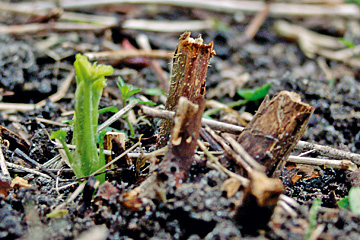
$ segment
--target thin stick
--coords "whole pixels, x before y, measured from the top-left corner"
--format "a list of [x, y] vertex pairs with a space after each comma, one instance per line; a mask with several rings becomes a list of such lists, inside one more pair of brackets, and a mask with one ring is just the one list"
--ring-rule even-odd
[[[223, 131], [235, 134], [237, 134], [241, 133], [244, 128], [243, 127], [230, 124], [217, 121], [208, 119], [202, 118], [202, 125], [204, 126], [208, 125], [210, 127], [215, 130]], [[168, 119], [172, 120], [175, 116], [175, 112], [171, 111], [157, 109], [144, 106], [139, 107], [141, 108], [143, 114], [148, 116], [160, 118], [164, 119]]]
[[40, 17], [48, 17], [51, 13], [52, 15], [54, 10], [57, 11], [55, 14], [59, 15], [57, 20], [61, 20], [71, 22], [84, 22], [97, 24], [102, 25], [117, 25], [118, 21], [117, 17], [113, 16], [102, 16], [91, 14], [80, 13], [72, 12], [65, 12], [61, 9], [57, 8], [53, 8], [45, 11], [44, 10], [36, 9], [36, 11], [34, 7], [25, 7], [25, 4], [23, 5], [15, 3], [9, 3], [3, 2], [0, 6], [0, 10], [9, 12], [14, 13]]
[[60, 154], [57, 154], [57, 155], [43, 164], [43, 166], [48, 168], [50, 166], [61, 159], [61, 158]]
[[[246, 160], [242, 159], [244, 158], [228, 146], [224, 139], [220, 136], [214, 131], [207, 126], [206, 125], [205, 129], [209, 134], [212, 137], [220, 144], [228, 156], [230, 156], [238, 165], [242, 167], [249, 173], [253, 171], [253, 168]], [[264, 172], [264, 168], [262, 166], [258, 165], [255, 166], [261, 170], [259, 171]]]
[[302, 153], [298, 155], [298, 157], [302, 157], [306, 155], [316, 151], [316, 150], [313, 149]]
[[15, 103], [0, 103], [0, 109], [1, 111], [5, 110], [18, 111], [22, 112], [26, 111], [30, 111], [34, 110], [38, 108], [35, 104]]
[[89, 59], [90, 61], [97, 60], [119, 60], [128, 58], [139, 57], [155, 58], [166, 59], [171, 59], [173, 56], [173, 51], [161, 50], [150, 50], [152, 51], [146, 50], [121, 50], [117, 51], [109, 51], [99, 52], [91, 53], [93, 52], [85, 53], [85, 54]]
[[295, 149], [303, 151], [316, 150], [316, 152], [323, 156], [325, 156], [336, 159], [345, 159], [350, 160], [354, 163], [358, 165], [360, 165], [360, 155], [358, 154], [353, 153], [324, 146], [303, 141], [299, 141], [295, 148]]
[[57, 171], [61, 170], [61, 172], [69, 173], [73, 173], [73, 170], [70, 168], [66, 168], [62, 169], [48, 169], [49, 171], [54, 172], [59, 172]]
[[[295, 149], [303, 151], [316, 150], [320, 155], [325, 156], [336, 159], [345, 159], [350, 160], [356, 164], [360, 166], [360, 155], [353, 153], [340, 150], [329, 147], [303, 141], [299, 141], [296, 146]], [[224, 123], [218, 121], [206, 119], [202, 118], [202, 125], [208, 125], [212, 129], [230, 133], [237, 134], [241, 133], [244, 128], [240, 126]], [[175, 113], [171, 111], [157, 109], [144, 106], [141, 106], [141, 109], [144, 115], [153, 117], [169, 119], [173, 119]]]
[[42, 173], [36, 170], [31, 169], [18, 165], [12, 163], [6, 162], [6, 165], [11, 168], [25, 172], [26, 172], [37, 175], [47, 178], [51, 179], [53, 178], [48, 175], [43, 173]]
[[317, 240], [324, 230], [325, 228], [325, 224], [320, 224], [318, 225], [317, 225], [311, 234], [309, 238], [306, 239], [313, 240]]
[[[66, 151], [62, 145], [59, 139], [55, 139], [55, 141], [57, 145], [61, 145], [62, 148], [59, 148], [58, 150], [61, 157], [66, 164], [70, 167], [71, 167], [70, 161], [68, 155], [67, 157]], [[75, 146], [74, 144], [73, 146]]]
[[231, 146], [238, 155], [239, 157], [240, 155], [242, 159], [254, 169], [263, 172], [265, 172], [265, 170], [264, 166], [259, 163], [251, 157], [239, 143], [234, 139], [226, 134], [222, 134], [221, 136], [223, 137], [229, 142]]
[[270, 7], [272, 0], [267, 0], [266, 3], [265, 8], [257, 13], [253, 19], [251, 20], [250, 24], [246, 27], [245, 31], [245, 35], [248, 39], [252, 39], [256, 34], [266, 19], [270, 11]]
[[287, 204], [293, 208], [297, 209], [300, 208], [301, 205], [295, 200], [292, 198], [283, 194], [281, 194], [279, 199], [283, 201]]
[[[61, 190], [72, 186], [78, 183], [79, 182], [72, 182], [70, 183], [69, 183], [60, 187], [57, 188], [57, 190]], [[55, 189], [54, 187], [53, 189]]]
[[205, 20], [199, 20], [177, 21], [154, 20], [142, 19], [129, 19], [124, 22], [122, 26], [123, 28], [128, 29], [148, 31], [159, 32], [172, 32], [176, 33], [181, 32], [186, 30], [189, 31], [199, 31], [209, 29], [213, 29], [215, 25], [213, 21]]
[[[52, 142], [55, 146], [55, 147], [59, 149], [63, 149], [63, 145], [61, 143], [57, 142]], [[110, 150], [103, 150], [103, 153], [106, 155], [112, 155], [113, 152]], [[72, 150], [76, 149], [76, 145], [67, 144], [67, 147]], [[100, 150], [98, 147], [97, 151], [99, 152]]]
[[10, 176], [9, 172], [7, 168], [5, 159], [3, 154], [1, 144], [0, 147], [0, 165], [2, 172], [2, 174], [6, 176]]
[[67, 205], [68, 203], [73, 202], [78, 195], [82, 192], [84, 188], [86, 183], [84, 182], [82, 182], [78, 187], [66, 200], [66, 201], [56, 207], [53, 211], [56, 211], [61, 209]]
[[348, 170], [353, 171], [358, 170], [357, 165], [349, 160], [338, 160], [324, 159], [320, 159], [307, 157], [289, 156], [288, 160], [286, 161], [296, 163], [313, 165], [322, 166], [328, 168], [332, 168]]
[[[171, 1], [165, 0], [105, 0], [101, 1], [93, 0], [80, 0], [76, 1], [68, 0], [57, 2], [58, 6], [53, 2], [36, 2], [37, 9], [47, 9], [56, 7], [60, 7], [64, 9], [74, 9], [78, 8], [80, 9], [97, 7], [99, 6], [113, 4], [159, 4], [195, 8], [205, 9], [213, 11], [222, 12], [235, 13], [241, 11], [248, 13], [253, 13], [261, 11], [265, 8], [265, 3], [262, 1], [252, 1], [224, 0], [220, 1], [204, 0], [176, 0]], [[329, 5], [321, 4], [307, 4], [285, 3], [276, 3], [276, 2], [271, 5], [270, 14], [274, 16], [320, 16], [341, 17], [359, 19], [360, 17], [360, 11], [356, 4], [327, 4]], [[33, 3], [27, 3], [21, 4], [20, 2], [20, 6], [34, 9]]]
[[111, 27], [111, 26], [95, 24], [85, 23], [70, 23], [60, 22], [57, 22], [49, 24], [43, 23], [38, 23], [18, 25], [4, 26], [0, 26], [0, 33], [11, 34], [26, 34], [35, 33], [43, 31], [88, 31], [103, 30]]
[[[51, 102], [56, 102], [63, 98], [66, 94], [71, 84], [71, 83], [75, 77], [75, 70], [72, 70], [68, 75], [65, 80], [64, 80], [56, 93], [52, 95], [48, 98]], [[46, 99], [37, 103], [36, 106], [39, 107], [44, 106], [46, 103]]]
[[138, 99], [136, 100], [135, 100], [130, 103], [119, 111], [106, 121], [98, 127], [97, 131], [99, 132], [103, 130], [104, 129], [109, 126], [117, 120], [123, 115], [135, 106], [139, 101]]
[[35, 119], [36, 121], [41, 122], [47, 124], [58, 126], [63, 127], [67, 127], [70, 125], [62, 123], [61, 123], [54, 121], [42, 118], [36, 117]]
[[277, 205], [281, 207], [282, 208], [284, 208], [282, 209], [290, 215], [290, 216], [295, 217], [297, 216], [297, 214], [295, 210], [291, 208], [292, 207], [285, 202], [286, 201], [281, 201], [281, 199], [279, 199], [279, 202], [278, 200]]
[[56, 180], [57, 178], [57, 176], [55, 175], [42, 165], [37, 162], [29, 157], [23, 152], [19, 149], [17, 147], [14, 151], [14, 153], [31, 164], [33, 166], [38, 168], [42, 171], [46, 173], [54, 179]]
[[216, 168], [222, 171], [228, 175], [229, 177], [233, 177], [235, 178], [245, 187], [249, 185], [249, 180], [237, 174], [232, 172], [226, 168], [221, 164], [220, 163], [216, 157], [209, 152], [203, 143], [199, 140], [198, 139], [197, 143], [200, 148], [205, 154], [208, 157], [210, 165], [213, 164], [217, 167]]

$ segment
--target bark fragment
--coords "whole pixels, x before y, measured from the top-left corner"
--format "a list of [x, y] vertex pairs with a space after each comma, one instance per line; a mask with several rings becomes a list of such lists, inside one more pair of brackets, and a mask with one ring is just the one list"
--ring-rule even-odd
[[303, 134], [306, 128], [307, 123], [315, 108], [308, 105], [309, 104], [302, 103], [299, 95], [295, 93], [286, 91], [281, 91], [270, 100], [266, 97], [253, 119], [239, 136], [238, 141], [249, 154], [256, 160], [265, 166], [267, 175], [270, 176], [278, 176], [279, 173], [276, 170], [281, 168]]
[[174, 120], [174, 124], [171, 141], [163, 161], [158, 165], [150, 176], [138, 187], [128, 193], [124, 193], [120, 201], [128, 208], [135, 210], [139, 209], [151, 199], [155, 199], [161, 202], [166, 200], [166, 193], [169, 189], [173, 189], [183, 182], [186, 178], [191, 165], [194, 160], [194, 155], [201, 126], [201, 120], [205, 105], [205, 100], [203, 96], [200, 96], [193, 101], [196, 103], [192, 103], [184, 97], [180, 97], [176, 113]]
[[[189, 101], [194, 103], [194, 100], [201, 96], [205, 95], [207, 69], [209, 64], [210, 58], [215, 54], [212, 41], [209, 45], [204, 44], [200, 35], [197, 39], [190, 38], [191, 32], [186, 32], [180, 36], [178, 45], [174, 55], [169, 94], [166, 104], [166, 110], [173, 110], [178, 103], [181, 96], [186, 97]], [[163, 120], [161, 121], [158, 143], [158, 148], [165, 146], [170, 137], [170, 133], [173, 125], [173, 120]]]
[[194, 159], [194, 154], [201, 127], [201, 120], [205, 105], [205, 100], [203, 96], [200, 96], [194, 100], [195, 104], [191, 102], [184, 97], [180, 98], [175, 117], [173, 130], [168, 152], [159, 167], [159, 173], [162, 174], [166, 173], [168, 175], [169, 173], [176, 174], [178, 179], [186, 178], [189, 169]]

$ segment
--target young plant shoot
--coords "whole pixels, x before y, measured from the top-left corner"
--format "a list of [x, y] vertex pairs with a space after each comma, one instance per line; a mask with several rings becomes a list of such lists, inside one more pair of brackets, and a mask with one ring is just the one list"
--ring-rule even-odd
[[[103, 89], [106, 84], [105, 76], [109, 75], [115, 70], [110, 66], [93, 64], [92, 66], [87, 57], [77, 53], [74, 65], [76, 73], [76, 80], [77, 86], [75, 94], [75, 113], [73, 121], [74, 130], [73, 135], [73, 142], [76, 146], [76, 150], [71, 153], [68, 151], [64, 139], [64, 135], [59, 133], [65, 130], [60, 130], [52, 133], [51, 138], [58, 138], [63, 144], [69, 159], [71, 167], [77, 177], [83, 177], [88, 176], [105, 165], [105, 159], [102, 151], [98, 155], [96, 142], [98, 122], [98, 107], [102, 92]], [[100, 182], [104, 182], [105, 178], [105, 174], [96, 177]]]

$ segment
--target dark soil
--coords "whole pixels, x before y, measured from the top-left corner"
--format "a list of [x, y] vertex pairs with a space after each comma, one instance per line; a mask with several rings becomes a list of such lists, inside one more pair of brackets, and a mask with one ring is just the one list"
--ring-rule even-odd
[[[54, 180], [10, 168], [11, 178], [19, 176], [28, 180], [32, 187], [12, 187], [7, 196], [0, 194], [0, 239], [73, 239], [98, 231], [99, 238], [94, 233], [91, 239], [303, 239], [309, 228], [309, 210], [314, 199], [319, 197], [323, 202], [316, 222], [324, 228], [318, 239], [360, 239], [359, 216], [338, 207], [337, 201], [347, 196], [349, 189], [359, 181], [351, 171], [311, 167], [318, 174], [309, 178], [304, 177], [293, 183], [289, 177], [290, 171], [301, 171], [301, 166], [290, 165], [281, 173], [286, 195], [295, 199], [301, 206], [296, 210], [297, 216], [291, 216], [279, 207], [266, 228], [249, 235], [233, 218], [243, 196], [242, 189], [229, 199], [221, 187], [227, 176], [206, 167], [204, 160], [193, 164], [187, 181], [178, 188], [169, 187], [164, 199], [158, 199], [136, 211], [125, 207], [122, 203], [122, 194], [135, 188], [148, 172], [139, 172], [120, 164], [120, 170], [107, 176], [116, 193], [109, 196], [96, 192], [91, 202], [81, 195], [65, 207], [69, 212], [59, 219], [45, 217], [77, 188], [78, 184], [56, 191]], [[359, 70], [335, 61], [325, 60], [333, 75], [333, 79], [328, 79], [318, 63], [319, 58], [310, 59], [306, 57], [296, 43], [281, 37], [275, 31], [273, 25], [277, 18], [268, 18], [253, 40], [244, 41], [243, 32], [253, 16], [245, 16], [245, 21], [239, 22], [237, 15], [223, 14], [188, 8], [158, 6], [155, 12], [144, 7], [130, 8], [122, 13], [113, 13], [121, 19], [128, 18], [184, 20], [203, 19], [210, 15], [222, 25], [216, 29], [193, 32], [193, 37], [201, 33], [205, 43], [213, 41], [216, 54], [212, 60], [207, 79], [207, 92], [216, 91], [208, 98], [224, 103], [240, 100], [238, 94], [232, 94], [233, 89], [256, 87], [269, 82], [273, 83], [269, 93], [270, 97], [282, 90], [294, 91], [301, 95], [303, 101], [316, 108], [302, 140], [308, 141], [360, 154], [360, 94]], [[0, 86], [3, 102], [22, 103], [36, 103], [56, 92], [71, 68], [78, 50], [66, 48], [60, 43], [50, 48], [62, 56], [61, 65], [35, 47], [36, 43], [49, 37], [53, 32], [43, 32], [35, 34], [6, 35], [0, 33]], [[60, 122], [73, 117], [60, 115], [74, 108], [73, 94], [77, 85], [73, 82], [65, 98], [56, 103], [49, 102], [39, 109], [24, 112], [0, 113], [0, 124], [18, 134], [22, 131], [21, 139], [26, 139], [29, 145], [14, 139], [8, 147], [2, 144], [5, 161], [33, 168], [14, 154], [16, 147], [42, 165], [59, 153], [47, 135], [60, 127], [37, 121], [37, 117]], [[158, 96], [153, 97], [145, 94], [147, 89], [156, 88], [160, 83], [144, 58], [113, 64], [126, 82], [142, 89], [141, 95], [151, 98], [157, 105], [164, 104]], [[136, 34], [143, 33], [149, 37], [153, 49], [175, 50], [180, 33], [157, 33], [128, 30], [115, 27], [105, 32], [112, 35], [112, 41], [117, 44], [126, 39], [136, 47]], [[107, 50], [102, 46], [105, 39], [104, 31], [56, 32], [60, 40], [78, 46], [84, 45], [93, 50]], [[142, 133], [148, 139], [143, 150], [150, 152], [154, 147], [159, 120], [147, 118], [148, 122], [144, 121], [135, 126], [135, 135], [127, 142], [130, 147]], [[292, 23], [303, 24], [309, 28], [335, 37], [352, 36], [349, 42], [360, 42], [360, 36], [343, 33], [340, 35], [333, 25], [317, 25], [315, 19], [312, 26], [302, 19], [291, 19]], [[117, 76], [111, 76], [108, 81], [100, 107], [121, 106], [119, 99], [112, 94], [116, 89]], [[248, 112], [252, 114], [257, 110], [260, 102], [250, 102], [245, 106], [234, 108], [240, 113]], [[117, 121], [111, 127], [121, 130], [129, 136], [131, 132], [125, 121]], [[21, 16], [3, 17], [2, 23], [12, 24], [24, 21]], [[236, 83], [235, 78], [247, 72], [250, 78], [244, 83]], [[221, 112], [211, 116], [217, 120], [227, 119], [227, 112]], [[168, 61], [158, 60], [164, 71], [169, 75]], [[64, 179], [72, 179], [74, 174], [65, 171], [59, 175]], [[103, 123], [112, 113], [101, 114], [99, 123]], [[139, 119], [139, 107], [132, 112]], [[2, 174], [0, 189], [6, 180]], [[15, 128], [14, 122], [18, 123], [23, 129]], [[317, 157], [317, 153], [311, 153], [307, 156]], [[93, 8], [90, 13], [96, 14], [98, 10]], [[60, 182], [58, 186], [64, 186], [68, 182]], [[225, 87], [220, 84], [229, 81]]]

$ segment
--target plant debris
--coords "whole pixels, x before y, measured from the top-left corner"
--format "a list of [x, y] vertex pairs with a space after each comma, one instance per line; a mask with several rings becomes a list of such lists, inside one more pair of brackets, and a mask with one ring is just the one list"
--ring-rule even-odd
[[[37, 2], [1, 3], [0, 29], [0, 239], [302, 239], [360, 239], [358, 207], [360, 148], [359, 48], [360, 38], [359, 9], [355, 1], [245, 1], [155, 1], [135, 1], [125, 4], [121, 1], [105, 2], [83, 1]], [[100, 102], [90, 111], [99, 117], [92, 126], [92, 153], [102, 152], [106, 157], [106, 163], [77, 176], [65, 152], [88, 151], [79, 145], [91, 139], [75, 139], [73, 120], [91, 117], [78, 114], [83, 105], [76, 100], [79, 96], [73, 64], [78, 52], [99, 64], [110, 65], [114, 68], [102, 90], [96, 94]], [[50, 139], [50, 135], [61, 128], [65, 133], [61, 137], [64, 146], [58, 141]], [[104, 151], [101, 143], [106, 132], [115, 139], [108, 139]], [[106, 177], [99, 186], [98, 176]]]

